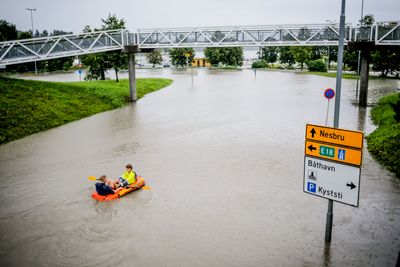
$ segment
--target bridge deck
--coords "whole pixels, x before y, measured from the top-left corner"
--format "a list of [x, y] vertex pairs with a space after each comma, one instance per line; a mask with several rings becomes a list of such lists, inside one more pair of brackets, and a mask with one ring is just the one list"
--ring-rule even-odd
[[[0, 65], [6, 65], [44, 60], [69, 56], [75, 56], [93, 53], [120, 50], [127, 44], [137, 45], [141, 48], [168, 48], [191, 47], [230, 47], [234, 46], [245, 47], [284, 46], [338, 46], [339, 24], [296, 24], [294, 25], [241, 26], [209, 27], [177, 28], [151, 29], [140, 29], [132, 33], [126, 30], [119, 30], [103, 31], [20, 40], [0, 42]], [[348, 42], [361, 41], [373, 42], [377, 45], [400, 45], [400, 21], [394, 22], [379, 22], [371, 26], [353, 27], [349, 24], [345, 26], [345, 46]]]

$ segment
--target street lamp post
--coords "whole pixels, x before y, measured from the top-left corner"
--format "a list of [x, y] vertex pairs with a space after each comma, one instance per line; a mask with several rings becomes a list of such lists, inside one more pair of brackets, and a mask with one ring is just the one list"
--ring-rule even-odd
[[[359, 85], [360, 73], [360, 66], [361, 50], [359, 50], [358, 53], [358, 59], [357, 74], [356, 91], [356, 102], [358, 98]], [[361, 29], [363, 21], [363, 16], [364, 0], [362, 0], [361, 12], [360, 27], [360, 38], [361, 36]]]
[[[34, 38], [34, 33], [33, 18], [33, 11], [35, 11], [38, 9], [30, 8], [26, 8], [26, 10], [30, 11], [31, 15], [31, 26], [32, 34], [32, 38]], [[35, 69], [35, 73], [37, 76], [37, 64], [35, 60], [34, 62]], [[34, 51], [35, 49], [35, 45], [33, 42], [34, 46]]]

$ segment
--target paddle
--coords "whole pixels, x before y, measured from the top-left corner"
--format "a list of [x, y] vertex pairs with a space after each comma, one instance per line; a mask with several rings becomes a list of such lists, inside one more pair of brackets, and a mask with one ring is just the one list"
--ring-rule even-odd
[[88, 176], [88, 180], [92, 181], [96, 181], [98, 179], [94, 176]]

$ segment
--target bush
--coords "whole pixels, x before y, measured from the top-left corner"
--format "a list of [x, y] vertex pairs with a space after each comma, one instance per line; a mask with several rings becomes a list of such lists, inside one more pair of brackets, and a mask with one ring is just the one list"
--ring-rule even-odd
[[252, 68], [268, 68], [268, 63], [264, 60], [258, 60], [260, 61], [256, 61], [252, 63]]
[[384, 97], [379, 101], [378, 105], [373, 108], [371, 112], [371, 117], [373, 121], [378, 127], [374, 132], [367, 137], [368, 149], [375, 159], [392, 171], [400, 178], [400, 124], [398, 120], [398, 112], [400, 100], [400, 93]]
[[312, 60], [314, 61], [310, 61], [307, 63], [308, 69], [309, 71], [320, 72], [327, 72], [327, 68], [326, 63], [322, 60]]

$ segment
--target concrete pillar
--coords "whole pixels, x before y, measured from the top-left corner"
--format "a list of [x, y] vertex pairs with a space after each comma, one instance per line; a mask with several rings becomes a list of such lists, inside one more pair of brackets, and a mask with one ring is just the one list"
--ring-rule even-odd
[[360, 71], [360, 87], [359, 102], [359, 106], [361, 107], [365, 107], [367, 106], [368, 94], [368, 90], [369, 70], [369, 49], [365, 49], [361, 51], [361, 61], [360, 66], [361, 64]]
[[129, 76], [130, 94], [130, 100], [131, 102], [135, 102], [137, 100], [136, 83], [135, 64], [135, 54], [133, 53], [128, 53], [129, 59]]

